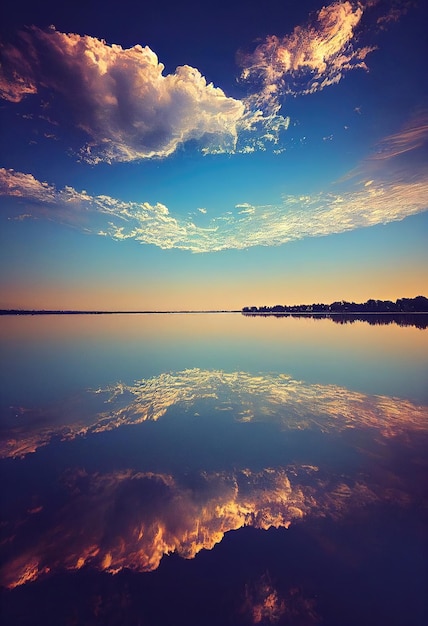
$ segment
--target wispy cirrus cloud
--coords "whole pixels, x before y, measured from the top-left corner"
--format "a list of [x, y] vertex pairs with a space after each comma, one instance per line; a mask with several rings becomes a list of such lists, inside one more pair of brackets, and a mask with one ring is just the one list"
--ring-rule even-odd
[[417, 0], [390, 0], [386, 2], [385, 0], [365, 0], [365, 6], [368, 8], [374, 8], [378, 13], [376, 20], [376, 24], [380, 30], [384, 30], [392, 23], [398, 22], [402, 16], [406, 14], [408, 10], [418, 5]]
[[330, 235], [404, 219], [427, 209], [428, 179], [424, 177], [414, 180], [373, 180], [367, 176], [351, 190], [296, 196], [290, 195], [284, 196], [281, 203], [269, 205], [255, 205], [245, 202], [211, 219], [205, 227], [199, 226], [190, 217], [174, 217], [166, 205], [122, 201], [105, 195], [91, 196], [86, 191], [77, 191], [70, 186], [58, 191], [53, 185], [36, 180], [32, 175], [4, 169], [0, 170], [0, 195], [18, 199], [18, 207], [24, 206], [24, 211], [15, 215], [15, 219], [42, 217], [80, 228], [88, 233], [106, 236], [119, 241], [135, 240], [143, 244], [152, 244], [163, 249], [180, 249], [195, 252], [212, 252], [230, 249], [244, 249], [255, 246], [277, 246], [300, 239]]
[[394, 157], [422, 148], [428, 144], [428, 111], [422, 110], [413, 116], [403, 127], [400, 131], [384, 138], [378, 145], [376, 150], [370, 159], [377, 160], [389, 160]]
[[24, 96], [47, 90], [56, 94], [69, 109], [77, 126], [86, 132], [90, 139], [82, 152], [83, 158], [89, 162], [108, 161], [123, 161], [168, 156], [188, 140], [199, 140], [206, 149], [210, 147], [226, 151], [234, 149], [237, 137], [237, 125], [244, 113], [244, 104], [240, 101], [226, 96], [222, 90], [208, 83], [197, 69], [186, 65], [177, 68], [175, 73], [164, 75], [164, 67], [150, 47], [137, 45], [128, 49], [88, 36], [61, 33], [52, 28], [46, 31], [33, 27], [19, 34], [16, 44], [3, 45], [2, 53], [3, 61], [0, 71], [0, 96], [12, 102], [19, 102]]
[[368, 46], [358, 47], [355, 34], [364, 12], [363, 3], [347, 0], [339, 0], [321, 9], [308, 25], [296, 27], [291, 34], [280, 37], [272, 34], [249, 55], [242, 54], [240, 61], [243, 68], [241, 78], [259, 84], [259, 91], [248, 98], [253, 104], [269, 110], [278, 110], [280, 105], [279, 99], [287, 94], [300, 95], [317, 92], [328, 86], [339, 82], [348, 71], [355, 69], [368, 69], [364, 59], [375, 48]]
[[402, 187], [403, 183], [408, 183], [410, 191], [414, 184], [420, 184], [424, 185], [427, 180], [426, 155], [428, 144], [428, 111], [424, 108], [416, 110], [402, 126], [399, 130], [385, 137], [378, 142], [368, 156], [352, 170], [339, 180], [339, 184], [351, 181], [363, 181], [366, 188], [372, 185], [378, 186], [378, 181], [384, 181], [387, 187], [397, 193]]

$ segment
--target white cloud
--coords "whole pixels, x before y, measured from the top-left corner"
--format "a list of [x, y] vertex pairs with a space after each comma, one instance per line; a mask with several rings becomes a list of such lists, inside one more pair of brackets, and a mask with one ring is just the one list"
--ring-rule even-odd
[[[207, 82], [198, 69], [185, 65], [178, 67], [174, 73], [164, 75], [164, 66], [148, 46], [137, 45], [128, 49], [93, 37], [57, 32], [53, 26], [45, 31], [33, 26], [20, 33], [15, 44], [3, 44], [0, 71], [0, 97], [15, 103], [32, 94], [41, 93], [59, 96], [67, 108], [74, 125], [88, 134], [88, 141], [80, 152], [81, 159], [92, 163], [122, 161], [167, 157], [188, 141], [197, 141], [203, 154], [248, 153], [269, 150], [278, 155], [286, 148], [279, 145], [280, 138], [289, 125], [290, 119], [279, 114], [283, 97], [288, 94], [300, 95], [316, 92], [339, 82], [347, 72], [356, 68], [367, 69], [365, 59], [374, 47], [358, 45], [362, 14], [381, 3], [377, 0], [336, 0], [318, 11], [308, 24], [295, 27], [291, 34], [283, 36], [271, 35], [250, 54], [241, 55], [242, 79], [249, 82], [252, 93], [242, 100], [229, 97], [219, 88]], [[397, 6], [376, 22], [386, 24], [399, 18], [406, 9]], [[52, 114], [48, 121], [58, 124]]]
[[226, 96], [222, 90], [208, 83], [197, 69], [186, 65], [177, 68], [173, 74], [164, 75], [164, 67], [150, 48], [137, 45], [129, 49], [87, 36], [61, 33], [52, 28], [46, 32], [33, 27], [22, 34], [16, 46], [3, 46], [4, 63], [0, 71], [0, 96], [12, 102], [19, 102], [24, 96], [46, 89], [61, 96], [72, 113], [75, 124], [86, 132], [90, 139], [81, 156], [89, 162], [108, 161], [126, 161], [171, 155], [180, 145], [190, 140], [200, 140], [206, 150], [234, 151], [237, 137], [237, 125], [244, 113], [244, 103]]
[[[91, 163], [122, 161], [167, 157], [188, 141], [197, 140], [203, 154], [247, 153], [277, 145], [280, 133], [288, 128], [289, 119], [276, 114], [262, 113], [250, 100], [246, 102], [226, 96], [222, 90], [207, 82], [198, 69], [186, 65], [178, 67], [173, 74], [164, 75], [164, 66], [148, 46], [137, 45], [129, 49], [92, 37], [58, 32], [52, 26], [47, 32], [34, 27], [20, 34], [16, 45], [3, 45], [3, 63], [0, 69], [0, 97], [16, 104], [29, 94], [44, 93], [55, 94], [67, 108], [75, 126], [86, 133], [89, 139], [80, 152], [81, 159]], [[53, 111], [48, 122], [57, 124]]]
[[24, 174], [10, 170], [0, 169], [0, 195], [18, 198], [25, 206], [25, 215], [42, 216], [65, 223], [79, 226], [87, 232], [110, 237], [117, 240], [133, 239], [145, 244], [152, 244], [163, 249], [175, 248], [195, 252], [211, 252], [229, 249], [243, 249], [255, 246], [276, 246], [299, 239], [329, 235], [404, 219], [427, 209], [428, 181], [427, 177], [409, 181], [373, 181], [367, 186], [367, 177], [353, 190], [340, 193], [323, 193], [301, 196], [287, 195], [276, 205], [254, 205], [246, 203], [237, 204], [235, 211], [228, 211], [211, 219], [206, 227], [198, 227], [188, 218], [174, 217], [165, 205], [122, 201], [105, 195], [92, 196], [69, 187], [59, 191], [47, 183], [37, 181], [31, 174]]

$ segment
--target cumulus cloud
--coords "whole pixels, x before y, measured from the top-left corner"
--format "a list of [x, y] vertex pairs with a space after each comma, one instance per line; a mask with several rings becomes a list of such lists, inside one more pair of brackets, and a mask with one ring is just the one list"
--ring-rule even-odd
[[52, 28], [46, 31], [33, 27], [21, 33], [16, 45], [4, 45], [2, 50], [3, 62], [0, 71], [0, 96], [12, 102], [19, 102], [25, 95], [47, 90], [60, 95], [72, 114], [76, 125], [86, 132], [90, 139], [82, 154], [87, 161], [123, 161], [168, 156], [188, 140], [200, 140], [205, 149], [233, 150], [237, 136], [237, 125], [244, 113], [244, 104], [238, 100], [227, 97], [221, 89], [209, 84], [197, 69], [186, 65], [177, 68], [173, 74], [164, 75], [164, 67], [150, 48], [137, 45], [128, 49], [88, 36], [61, 33]]
[[[198, 226], [188, 217], [174, 217], [165, 205], [122, 201], [105, 195], [91, 196], [84, 191], [77, 191], [71, 187], [58, 190], [50, 184], [36, 180], [31, 174], [25, 174], [2, 168], [0, 172], [0, 195], [18, 199], [20, 205], [25, 204], [25, 215], [42, 216], [81, 228], [86, 232], [110, 237], [118, 241], [135, 240], [143, 244], [152, 244], [164, 249], [174, 248], [196, 252], [211, 252], [229, 249], [244, 249], [255, 246], [276, 246], [308, 237], [318, 237], [396, 221], [427, 210], [428, 182], [427, 176], [409, 180], [405, 177], [395, 180], [373, 180], [368, 176], [353, 188], [342, 192], [284, 196], [281, 203], [273, 205], [254, 205], [245, 202], [237, 205], [235, 210], [210, 219], [204, 227]], [[366, 185], [368, 177], [372, 181], [370, 185]]]
[[299, 95], [313, 93], [340, 81], [347, 72], [355, 68], [368, 69], [364, 60], [373, 47], [357, 47], [355, 33], [360, 23], [364, 10], [362, 4], [347, 0], [334, 2], [322, 8], [311, 22], [304, 26], [297, 26], [291, 34], [283, 37], [271, 35], [250, 54], [241, 56], [242, 73], [241, 78], [248, 81], [255, 82], [261, 86], [258, 92], [248, 98], [253, 106], [258, 105], [265, 109], [276, 111], [279, 107], [279, 98], [287, 94]]
[[179, 372], [164, 373], [154, 378], [138, 381], [133, 385], [118, 384], [76, 397], [71, 401], [39, 410], [13, 408], [15, 418], [11, 427], [2, 430], [2, 456], [20, 458], [48, 444], [54, 437], [67, 440], [86, 435], [104, 432], [149, 421], [159, 421], [171, 407], [191, 409], [200, 400], [211, 402], [213, 412], [219, 407], [229, 410], [233, 420], [245, 423], [257, 421], [276, 424], [282, 429], [292, 430], [313, 429], [327, 433], [338, 432], [352, 428], [372, 428], [383, 437], [398, 436], [407, 430], [428, 431], [427, 407], [420, 407], [408, 401], [384, 396], [370, 396], [332, 385], [309, 385], [285, 375], [254, 375], [244, 372], [192, 369]]
[[[271, 35], [250, 54], [240, 53], [241, 77], [249, 86], [250, 95], [242, 100], [229, 97], [218, 87], [208, 83], [198, 69], [185, 65], [176, 68], [174, 73], [164, 75], [164, 67], [150, 47], [139, 45], [126, 49], [93, 37], [59, 32], [52, 26], [46, 31], [33, 26], [18, 34], [15, 42], [1, 44], [0, 97], [15, 103], [32, 94], [55, 95], [66, 109], [75, 126], [86, 133], [88, 140], [79, 153], [82, 159], [93, 164], [103, 161], [126, 161], [169, 156], [188, 141], [196, 140], [204, 154], [240, 153], [244, 154], [269, 149], [278, 154], [284, 150], [279, 143], [291, 120], [279, 113], [283, 97], [288, 94], [299, 95], [314, 93], [339, 82], [351, 69], [367, 69], [365, 58], [375, 47], [358, 43], [363, 14], [368, 10], [377, 12], [374, 21], [380, 29], [398, 19], [412, 3], [400, 0], [385, 8], [383, 0], [337, 0], [318, 11], [306, 25], [296, 27], [291, 34], [283, 36]], [[53, 114], [48, 118], [51, 123], [58, 123]]]

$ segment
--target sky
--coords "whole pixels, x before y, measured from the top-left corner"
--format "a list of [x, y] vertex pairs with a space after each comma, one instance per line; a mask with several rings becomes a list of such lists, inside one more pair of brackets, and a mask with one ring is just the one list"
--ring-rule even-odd
[[427, 163], [428, 107], [426, 72], [428, 7], [423, 0], [350, 0], [252, 3], [220, 0], [211, 7], [192, 0], [155, 6], [123, 0], [119, 5], [108, 0], [39, 3], [5, 0], [0, 12], [0, 220], [1, 308], [100, 310], [175, 310], [240, 309], [245, 306], [382, 299], [428, 295], [428, 170]]

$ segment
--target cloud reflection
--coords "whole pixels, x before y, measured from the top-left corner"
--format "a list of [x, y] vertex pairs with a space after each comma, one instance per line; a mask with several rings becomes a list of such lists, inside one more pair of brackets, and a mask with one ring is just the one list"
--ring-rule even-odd
[[241, 611], [252, 624], [292, 624], [298, 626], [314, 626], [321, 621], [315, 609], [315, 599], [305, 597], [299, 587], [291, 587], [285, 595], [281, 595], [272, 582], [267, 572], [260, 579], [250, 584], [246, 585], [244, 602]]
[[[409, 497], [403, 486], [403, 479], [382, 470], [361, 472], [356, 468], [336, 474], [328, 463], [313, 465], [292, 460], [285, 455], [280, 465], [255, 469], [244, 464], [227, 470], [141, 471], [126, 468], [101, 471], [74, 468], [64, 472], [55, 488], [58, 505], [54, 507], [44, 487], [17, 511], [12, 507], [6, 518], [4, 548], [9, 556], [1, 573], [1, 584], [11, 588], [36, 579], [41, 575], [61, 570], [78, 570], [87, 565], [113, 574], [125, 568], [141, 572], [156, 570], [165, 555], [176, 553], [185, 558], [194, 558], [202, 549], [211, 549], [230, 531], [249, 525], [259, 529], [285, 528], [310, 516], [340, 519], [359, 507], [382, 502], [409, 503]], [[63, 416], [55, 406], [46, 414], [22, 411], [14, 418], [25, 422], [19, 429], [13, 426], [4, 432], [3, 456], [22, 457], [55, 439], [67, 440], [150, 421], [157, 422], [173, 407], [179, 411], [170, 417], [175, 420], [192, 411], [194, 418], [218, 420], [219, 414], [243, 425], [256, 421], [275, 425], [280, 432], [310, 431], [324, 439], [324, 435], [336, 436], [350, 429], [360, 429], [369, 441], [378, 440], [382, 445], [391, 437], [428, 431], [428, 411], [407, 401], [383, 396], [370, 396], [331, 385], [311, 385], [282, 374], [252, 375], [248, 373], [191, 369], [139, 381], [132, 385], [119, 384], [89, 392], [63, 409]], [[252, 600], [254, 618], [283, 611], [282, 601], [273, 591]], [[358, 454], [365, 454], [359, 437]], [[203, 418], [198, 415], [203, 402], [205, 407]]]
[[420, 432], [428, 430], [428, 408], [416, 405], [408, 400], [379, 395], [368, 395], [334, 385], [307, 384], [284, 374], [265, 374], [255, 375], [244, 372], [228, 372], [195, 368], [177, 372], [163, 373], [156, 377], [138, 381], [131, 385], [120, 383], [101, 389], [86, 392], [66, 403], [42, 409], [11, 407], [9, 418], [2, 431], [1, 456], [19, 458], [49, 444], [54, 437], [67, 440], [86, 435], [91, 435], [147, 421], [157, 421], [173, 408], [193, 410], [197, 401], [210, 400], [213, 411], [229, 412], [232, 421], [272, 423], [285, 430], [315, 430], [327, 433], [359, 428], [371, 429], [383, 437], [393, 437], [409, 431]]
[[[75, 571], [87, 566], [114, 574], [125, 568], [140, 572], [155, 571], [164, 556], [175, 553], [186, 559], [194, 558], [202, 549], [212, 549], [229, 531], [248, 526], [266, 530], [272, 527], [287, 529], [294, 522], [301, 521], [308, 515], [339, 519], [350, 510], [372, 503], [400, 497], [397, 489], [383, 493], [382, 489], [364, 484], [355, 479], [326, 476], [316, 467], [292, 465], [285, 468], [269, 468], [259, 471], [244, 469], [227, 472], [200, 473], [196, 475], [177, 477], [167, 474], [126, 470], [103, 474], [77, 470], [68, 472], [62, 479], [60, 501], [67, 503], [54, 510], [50, 507], [8, 521], [9, 535], [5, 542], [12, 545], [14, 556], [8, 559], [0, 574], [2, 585], [12, 588], [34, 580], [44, 574], [61, 570]], [[33, 537], [29, 546], [27, 536]]]

